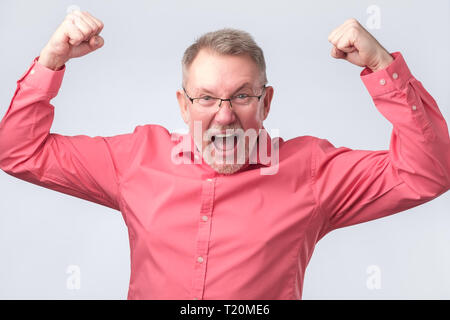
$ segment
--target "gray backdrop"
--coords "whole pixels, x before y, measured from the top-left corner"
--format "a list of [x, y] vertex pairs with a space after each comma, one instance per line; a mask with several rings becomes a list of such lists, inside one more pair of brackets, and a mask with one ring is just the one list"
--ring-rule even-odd
[[[331, 45], [327, 40], [329, 33], [350, 17], [357, 18], [390, 52], [401, 51], [414, 75], [436, 100], [446, 120], [450, 121], [449, 65], [450, 1], [302, 1], [135, 1], [131, 4], [123, 1], [31, 1], [1, 0], [0, 5], [0, 118], [5, 114], [16, 87], [16, 82], [43, 47], [65, 16], [71, 4], [90, 12], [104, 22], [105, 46], [95, 53], [69, 62], [59, 95], [52, 102], [56, 109], [52, 132], [68, 135], [80, 134], [109, 136], [133, 131], [136, 125], [151, 123], [161, 124], [170, 130], [185, 131], [175, 96], [181, 80], [180, 62], [184, 49], [202, 33], [224, 27], [234, 27], [249, 31], [265, 52], [269, 82], [276, 89], [271, 112], [265, 124], [266, 129], [277, 128], [284, 139], [305, 135], [327, 138], [336, 146], [373, 150], [388, 149], [392, 126], [376, 109], [359, 76], [361, 68], [330, 56]], [[0, 299], [126, 299], [130, 270], [128, 237], [120, 212], [18, 180], [0, 171]], [[303, 299], [411, 299], [450, 298], [450, 192], [434, 200], [396, 215], [334, 231], [319, 242], [306, 272]], [[369, 9], [372, 4], [380, 14], [380, 29], [370, 28], [374, 13]]]

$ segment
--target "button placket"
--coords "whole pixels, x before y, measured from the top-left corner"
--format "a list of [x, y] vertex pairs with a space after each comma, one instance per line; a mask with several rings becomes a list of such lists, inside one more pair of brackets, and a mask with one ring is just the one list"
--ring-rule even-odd
[[195, 262], [191, 296], [200, 299], [202, 299], [204, 293], [206, 273], [206, 268], [208, 257], [209, 242], [211, 229], [211, 219], [213, 207], [215, 186], [215, 179], [209, 178], [202, 181], [202, 191], [201, 198], [200, 217], [198, 224], [198, 231], [196, 241]]

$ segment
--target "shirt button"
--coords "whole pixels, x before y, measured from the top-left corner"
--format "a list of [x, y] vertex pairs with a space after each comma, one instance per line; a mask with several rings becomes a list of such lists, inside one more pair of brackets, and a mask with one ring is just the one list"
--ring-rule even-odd
[[198, 298], [193, 298], [193, 300], [198, 300]]
[[393, 73], [392, 76], [395, 80], [396, 79], [398, 78], [398, 74], [397, 73]]
[[416, 105], [413, 105], [412, 108], [412, 110], [416, 110], [417, 109]]
[[379, 83], [381, 84], [379, 85], [385, 85], [386, 82], [385, 79], [381, 79]]
[[208, 219], [208, 217], [204, 215], [203, 217], [202, 215], [202, 220], [205, 221], [209, 220]]
[[207, 178], [209, 179], [205, 179], [210, 182], [214, 180], [210, 178]]
[[197, 259], [198, 262], [201, 263], [203, 262], [203, 257], [199, 256]]
[[35, 71], [33, 68], [30, 72], [31, 76], [32, 75], [36, 72]]

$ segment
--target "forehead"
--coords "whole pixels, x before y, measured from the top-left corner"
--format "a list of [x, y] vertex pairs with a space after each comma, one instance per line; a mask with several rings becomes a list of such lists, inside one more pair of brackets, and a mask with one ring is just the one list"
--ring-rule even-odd
[[203, 88], [212, 92], [225, 93], [235, 90], [247, 82], [251, 88], [259, 86], [260, 74], [257, 64], [252, 59], [249, 55], [225, 55], [213, 52], [209, 50], [201, 49], [188, 70], [187, 85], [194, 90], [199, 90], [199, 88]]

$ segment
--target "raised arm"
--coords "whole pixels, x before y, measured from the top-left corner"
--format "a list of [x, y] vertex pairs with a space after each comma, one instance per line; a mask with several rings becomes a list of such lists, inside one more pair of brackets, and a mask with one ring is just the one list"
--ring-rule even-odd
[[354, 150], [343, 147], [336, 148], [327, 139], [316, 139], [312, 164], [313, 187], [320, 210], [325, 220], [319, 239], [331, 230], [379, 218], [411, 208], [431, 200], [446, 192], [450, 187], [450, 140], [447, 125], [435, 101], [422, 85], [411, 73], [400, 52], [388, 54], [368, 32], [352, 19], [348, 21], [331, 33], [329, 39], [333, 46], [332, 57], [345, 59], [355, 64], [366, 67], [361, 73], [361, 78], [378, 110], [393, 126], [389, 150], [372, 151], [368, 150]]
[[[17, 88], [7, 111], [0, 123], [0, 168], [8, 174], [35, 184], [119, 210], [119, 180], [123, 169], [127, 164], [129, 151], [133, 146], [132, 139], [134, 134], [124, 134], [111, 137], [90, 137], [85, 135], [65, 136], [50, 132], [54, 116], [54, 107], [49, 101], [56, 96], [61, 84], [65, 70], [65, 63], [71, 58], [82, 56], [100, 47], [104, 40], [98, 35], [104, 25], [87, 13], [74, 12], [68, 15], [41, 52], [39, 59], [35, 58], [30, 67], [17, 82]], [[95, 45], [95, 39], [101, 41]]]

